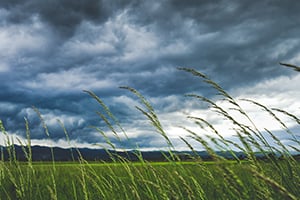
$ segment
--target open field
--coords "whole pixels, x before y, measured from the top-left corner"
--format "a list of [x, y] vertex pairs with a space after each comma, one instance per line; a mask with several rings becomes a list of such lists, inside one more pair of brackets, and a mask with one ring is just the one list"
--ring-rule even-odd
[[[46, 163], [37, 162], [29, 163], [19, 163], [17, 165], [6, 163], [1, 163], [1, 190], [0, 188], [1, 199], [111, 199], [240, 199], [238, 198], [246, 199], [283, 199], [293, 197], [300, 197], [300, 191], [295, 188], [299, 188], [300, 163], [295, 162], [290, 170], [286, 161], [279, 161], [278, 163], [283, 171], [278, 171], [271, 163], [262, 161], [259, 164], [263, 170], [257, 169], [257, 172], [253, 172], [254, 169], [250, 162], [245, 161], [240, 163], [230, 161], [228, 162], [175, 162], [135, 163], [131, 162], [115, 163], [76, 163], [72, 162]], [[283, 188], [289, 189], [290, 194], [286, 194]], [[274, 184], [279, 182], [281, 185]], [[259, 174], [264, 175], [261, 178]]]

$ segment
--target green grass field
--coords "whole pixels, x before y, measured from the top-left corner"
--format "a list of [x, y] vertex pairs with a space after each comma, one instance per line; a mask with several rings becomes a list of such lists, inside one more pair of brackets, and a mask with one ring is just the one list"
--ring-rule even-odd
[[[151, 105], [138, 91], [128, 87], [121, 87], [130, 91], [140, 100], [142, 107], [136, 107], [151, 123], [153, 127], [165, 140], [169, 148], [168, 162], [159, 162], [153, 163], [145, 161], [140, 155], [140, 162], [132, 162], [120, 157], [114, 157], [113, 162], [109, 163], [86, 162], [82, 156], [79, 160], [72, 162], [32, 162], [30, 132], [27, 120], [25, 119], [27, 143], [22, 146], [28, 162], [19, 162], [15, 157], [13, 141], [0, 122], [0, 129], [7, 139], [6, 143], [9, 159], [5, 160], [1, 154], [0, 169], [0, 198], [5, 200], [28, 199], [73, 199], [77, 200], [100, 199], [139, 199], [143, 200], [148, 199], [226, 199], [230, 200], [239, 199], [300, 199], [300, 162], [292, 154], [300, 154], [299, 147], [299, 133], [293, 133], [276, 114], [280, 113], [290, 118], [299, 126], [300, 122], [298, 117], [281, 109], [269, 108], [252, 100], [244, 100], [258, 107], [261, 111], [269, 114], [277, 123], [281, 124], [290, 141], [288, 145], [284, 144], [275, 134], [267, 130], [263, 132], [259, 130], [248, 115], [238, 103], [216, 83], [200, 72], [186, 68], [180, 68], [180, 70], [187, 72], [201, 79], [218, 93], [226, 101], [232, 106], [229, 110], [236, 110], [243, 118], [248, 120], [252, 126], [246, 125], [230, 115], [227, 109], [221, 107], [211, 99], [194, 94], [187, 95], [187, 97], [194, 98], [209, 105], [213, 112], [224, 117], [236, 132], [237, 141], [228, 140], [219, 133], [210, 122], [205, 119], [192, 116], [187, 116], [201, 128], [205, 127], [211, 130], [210, 135], [204, 136], [183, 127], [183, 130], [189, 133], [189, 138], [180, 138], [187, 146], [191, 152], [195, 152], [195, 147], [190, 144], [188, 139], [192, 139], [209, 153], [213, 161], [207, 162], [202, 161], [198, 156], [194, 156], [191, 162], [183, 162], [171, 151], [176, 150], [160, 123], [159, 119]], [[120, 124], [100, 98], [90, 91], [85, 91], [98, 102], [103, 109], [97, 113], [107, 125], [111, 132], [115, 134], [118, 139], [118, 134], [126, 134]], [[231, 152], [235, 160], [229, 160], [220, 156], [216, 152], [216, 148]], [[111, 140], [101, 128], [95, 128], [106, 140], [111, 149], [116, 149]], [[247, 160], [241, 160], [233, 152], [237, 149], [246, 155]], [[40, 113], [36, 110], [42, 122], [47, 138], [51, 137]], [[257, 152], [264, 156], [264, 160], [260, 160], [255, 156]], [[67, 140], [68, 135], [62, 124]]]
[[[259, 171], [253, 172], [254, 168], [251, 163], [246, 161], [241, 163], [233, 162], [181, 162], [149, 163], [134, 163], [130, 162], [116, 163], [89, 163], [61, 162], [53, 164], [51, 163], [19, 163], [15, 164], [1, 163], [1, 190], [0, 188], [1, 199], [292, 199], [300, 196], [300, 191], [297, 189], [299, 185], [300, 163], [295, 162], [290, 170], [287, 162], [282, 160], [277, 163], [282, 168], [281, 172], [270, 163], [262, 160], [259, 164], [263, 168], [263, 172]], [[257, 173], [263, 176], [259, 177]]]

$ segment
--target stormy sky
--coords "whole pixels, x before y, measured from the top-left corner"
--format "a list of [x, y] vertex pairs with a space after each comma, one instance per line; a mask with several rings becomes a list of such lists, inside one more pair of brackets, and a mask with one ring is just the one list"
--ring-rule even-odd
[[[206, 74], [237, 99], [257, 124], [259, 129], [268, 128], [284, 140], [286, 138], [279, 124], [273, 121], [258, 107], [238, 99], [249, 98], [268, 106], [286, 110], [297, 116], [300, 116], [300, 92], [299, 88], [300, 74], [291, 69], [280, 66], [279, 62], [300, 65], [300, 4], [295, 1], [266, 0], [258, 1], [219, 0], [215, 1], [201, 0], [166, 0], [158, 1], [118, 0], [114, 1], [104, 0], [45, 0], [0, 0], [0, 117], [9, 135], [21, 139], [26, 137], [25, 118], [29, 122], [32, 144], [63, 146], [72, 145], [90, 147], [96, 143], [105, 146], [105, 139], [93, 126], [103, 130], [118, 148], [130, 148], [137, 146], [142, 149], [154, 149], [166, 147], [166, 143], [147, 119], [135, 106], [143, 107], [137, 97], [130, 92], [118, 87], [129, 86], [136, 89], [150, 101], [167, 134], [178, 149], [185, 149], [186, 145], [178, 137], [187, 137], [187, 132], [181, 126], [191, 129], [201, 134], [206, 132], [186, 116], [201, 117], [209, 121], [226, 137], [232, 137], [232, 129], [227, 121], [213, 112], [208, 105], [193, 98], [186, 97], [185, 94], [198, 94], [215, 100], [219, 105], [228, 106], [217, 93], [199, 78], [177, 69], [180, 67], [189, 67]], [[122, 131], [116, 127], [122, 141], [118, 140], [96, 111], [106, 114], [99, 104], [83, 90], [92, 91], [101, 98], [118, 120], [131, 141], [125, 140]], [[292, 131], [299, 132], [299, 125], [279, 115]], [[49, 130], [49, 137], [43, 129], [43, 124], [33, 106], [38, 109]], [[67, 130], [70, 141], [68, 142], [62, 127], [58, 121], [62, 122]], [[4, 143], [4, 134], [0, 138]], [[239, 117], [235, 112], [233, 116]]]

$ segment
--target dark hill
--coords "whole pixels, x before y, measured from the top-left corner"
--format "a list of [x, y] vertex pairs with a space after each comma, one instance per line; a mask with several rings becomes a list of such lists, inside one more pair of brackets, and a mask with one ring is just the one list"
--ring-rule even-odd
[[[82, 156], [85, 160], [92, 161], [112, 161], [112, 158], [122, 157], [131, 161], [139, 161], [137, 154], [141, 154], [144, 160], [151, 161], [167, 161], [167, 157], [170, 157], [170, 153], [166, 151], [144, 151], [140, 152], [134, 151], [118, 151], [99, 149], [80, 148], [78, 149], [72, 148], [66, 149], [58, 147], [52, 147], [55, 162], [56, 161], [67, 161], [78, 160]], [[1, 147], [1, 159], [8, 160], [9, 157], [14, 157], [20, 161], [27, 161], [26, 156], [24, 150], [28, 152], [27, 147], [22, 147], [18, 145], [14, 145], [9, 148], [7, 147]], [[38, 146], [32, 146], [31, 148], [33, 161], [52, 161], [52, 155], [50, 147]], [[205, 151], [192, 152], [188, 151], [176, 151], [172, 153], [177, 155], [181, 160], [191, 160], [195, 156], [200, 156], [202, 160], [212, 160], [211, 156]], [[228, 159], [235, 159], [229, 151], [224, 152], [217, 152], [218, 155]], [[236, 156], [240, 159], [245, 159], [246, 155], [241, 152], [234, 152]], [[257, 153], [257, 157], [260, 159], [264, 159], [264, 155]], [[13, 154], [9, 155], [9, 152], [16, 152]]]

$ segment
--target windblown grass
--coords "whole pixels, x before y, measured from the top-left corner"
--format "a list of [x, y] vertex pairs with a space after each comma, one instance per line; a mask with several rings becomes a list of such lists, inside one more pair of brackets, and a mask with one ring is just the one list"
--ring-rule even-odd
[[[8, 162], [4, 158], [2, 148], [0, 167], [0, 199], [119, 199], [300, 199], [300, 164], [291, 153], [291, 149], [294, 153], [299, 154], [299, 135], [293, 133], [277, 115], [279, 113], [284, 114], [299, 125], [300, 119], [293, 114], [277, 108], [269, 108], [253, 100], [245, 99], [243, 101], [250, 103], [268, 114], [281, 125], [293, 144], [286, 146], [275, 134], [268, 130], [263, 131], [259, 130], [251, 118], [238, 102], [219, 85], [204, 74], [189, 68], [178, 68], [182, 71], [197, 77], [214, 90], [227, 102], [231, 105], [230, 109], [235, 111], [249, 121], [248, 125], [240, 122], [239, 118], [233, 117], [227, 108], [223, 108], [211, 99], [197, 94], [187, 94], [187, 98], [193, 98], [209, 105], [214, 113], [221, 116], [230, 123], [235, 131], [238, 141], [232, 141], [227, 139], [206, 119], [195, 116], [187, 116], [201, 128], [212, 131], [205, 136], [185, 127], [181, 129], [187, 132], [190, 136], [180, 138], [192, 152], [190, 162], [184, 162], [174, 153], [176, 149], [163, 127], [154, 109], [144, 96], [134, 89], [129, 87], [120, 87], [135, 95], [141, 103], [140, 107], [136, 107], [149, 121], [158, 134], [163, 137], [169, 149], [165, 156], [168, 162], [162, 163], [153, 163], [145, 161], [141, 153], [137, 148], [136, 154], [139, 159], [138, 164], [110, 152], [109, 149], [116, 149], [115, 145], [105, 131], [98, 127], [93, 127], [104, 137], [109, 148], [107, 151], [111, 156], [113, 163], [97, 163], [87, 162], [82, 156], [71, 163], [63, 163], [55, 162], [55, 156], [52, 149], [52, 163], [37, 163], [32, 161], [29, 121], [25, 120], [25, 127], [27, 138], [26, 145], [19, 141], [26, 156], [27, 162], [21, 162], [16, 159], [13, 140], [6, 131], [1, 121], [0, 128], [6, 139], [6, 150], [9, 156]], [[121, 141], [121, 135], [130, 140], [120, 123], [100, 97], [90, 91], [84, 91], [97, 101], [102, 109], [96, 113], [107, 126], [117, 140]], [[191, 139], [195, 141], [212, 156], [213, 162], [204, 162], [196, 151], [196, 147], [191, 144]], [[233, 160], [229, 160], [217, 154], [216, 150], [221, 151], [231, 152]], [[47, 137], [52, 138], [39, 110], [35, 109], [42, 122]], [[235, 150], [236, 148], [247, 156], [246, 160], [240, 159]], [[66, 135], [67, 140], [69, 140], [68, 134], [63, 124], [59, 122]], [[257, 152], [265, 157], [264, 161], [257, 159]]]

